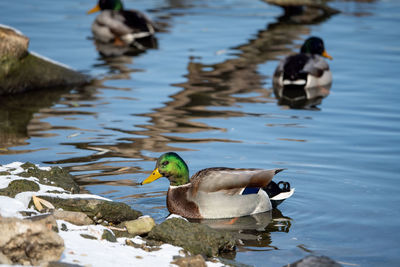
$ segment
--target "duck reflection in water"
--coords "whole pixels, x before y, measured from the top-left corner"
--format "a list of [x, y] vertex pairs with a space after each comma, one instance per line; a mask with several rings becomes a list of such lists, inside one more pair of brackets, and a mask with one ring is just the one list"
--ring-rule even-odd
[[278, 98], [280, 105], [287, 105], [293, 108], [314, 107], [321, 103], [322, 99], [329, 95], [332, 82], [332, 75], [328, 63], [322, 58], [325, 57], [331, 59], [333, 58], [326, 52], [322, 38], [317, 37], [309, 37], [304, 43], [301, 48], [300, 53], [286, 57], [280, 63], [276, 69], [273, 78], [274, 95]]
[[272, 232], [283, 232], [288, 233], [290, 229], [292, 219], [283, 215], [279, 209], [274, 209], [266, 212], [232, 219], [204, 219], [200, 220], [196, 219], [189, 219], [189, 221], [204, 224], [214, 229], [228, 231], [241, 241], [238, 250], [248, 250], [252, 247], [263, 248], [263, 250], [274, 250], [279, 248], [270, 245], [272, 244], [271, 235]]

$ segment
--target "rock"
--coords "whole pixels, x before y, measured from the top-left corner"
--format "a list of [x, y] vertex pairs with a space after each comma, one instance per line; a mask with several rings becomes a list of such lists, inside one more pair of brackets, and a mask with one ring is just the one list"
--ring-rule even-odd
[[6, 60], [7, 58], [11, 58], [20, 59], [28, 53], [29, 38], [17, 32], [13, 29], [4, 27], [0, 27], [0, 62]]
[[64, 223], [62, 223], [61, 226], [61, 231], [68, 231], [68, 228], [66, 224]]
[[53, 216], [58, 220], [63, 220], [71, 223], [77, 225], [87, 225], [95, 223], [93, 221], [93, 220], [88, 217], [85, 213], [81, 212], [68, 211], [60, 210], [56, 210], [53, 212]]
[[83, 267], [82, 265], [74, 264], [66, 263], [62, 262], [58, 262], [52, 261], [53, 262], [49, 262], [46, 267]]
[[59, 260], [64, 249], [64, 243], [62, 238], [52, 230], [48, 229], [46, 225], [39, 222], [35, 222], [28, 220], [22, 220], [15, 218], [0, 218], [0, 250], [13, 264], [30, 265], [41, 265], [51, 261], [55, 261]]
[[97, 237], [96, 237], [92, 235], [86, 234], [80, 234], [81, 237], [88, 239], [97, 240]]
[[28, 180], [20, 179], [18, 180], [14, 180], [10, 182], [7, 188], [4, 188], [0, 189], [0, 195], [8, 196], [13, 198], [19, 193], [28, 191], [32, 191], [36, 192], [39, 191], [40, 187], [39, 186], [36, 182]]
[[65, 66], [50, 61], [32, 54], [27, 51], [28, 47], [29, 39], [11, 28], [0, 26], [0, 95], [4, 94], [17, 93], [35, 89], [75, 86], [83, 85], [88, 83], [88, 77]]
[[19, 176], [24, 177], [34, 177], [38, 178], [41, 184], [60, 187], [70, 192], [75, 193], [79, 193], [80, 189], [76, 182], [74, 181], [74, 177], [66, 170], [59, 167], [51, 167], [50, 170], [41, 170], [35, 165], [29, 162], [27, 162], [21, 166], [25, 171], [18, 174]]
[[133, 238], [137, 235], [133, 235], [127, 232], [126, 228], [112, 228], [112, 230], [116, 238], [124, 237], [129, 238]]
[[154, 226], [156, 225], [154, 219], [148, 216], [144, 216], [135, 220], [127, 221], [124, 222], [119, 225], [125, 227], [126, 227], [128, 233], [132, 235], [139, 235], [146, 234], [151, 231]]
[[133, 220], [143, 215], [138, 211], [131, 209], [127, 204], [119, 202], [115, 202], [104, 200], [92, 198], [67, 198], [69, 199], [55, 197], [43, 196], [37, 196], [48, 201], [54, 205], [56, 209], [62, 209], [68, 211], [83, 212], [96, 222], [100, 220], [104, 220], [110, 222], [114, 224], [118, 224], [124, 221]]
[[160, 247], [162, 244], [162, 242], [158, 242], [160, 243], [153, 246], [147, 244], [149, 243], [143, 244], [138, 244], [129, 239], [126, 239], [125, 242], [126, 245], [131, 246], [135, 248], [139, 248], [147, 252], [159, 251], [161, 249]]
[[311, 256], [306, 256], [306, 257], [293, 263], [284, 266], [287, 267], [339, 267], [343, 266], [339, 264], [333, 260], [328, 257], [324, 256], [317, 256], [309, 255]]
[[197, 255], [195, 256], [181, 257], [176, 259], [170, 263], [177, 265], [181, 267], [206, 267], [207, 265], [204, 259], [201, 255]]
[[117, 240], [113, 233], [111, 231], [104, 229], [101, 238], [102, 239], [106, 240], [110, 242], [117, 242]]
[[223, 231], [217, 231], [205, 225], [195, 223], [191, 223], [179, 218], [173, 218], [165, 221], [159, 225], [155, 226], [148, 234], [148, 238], [158, 240], [178, 246], [182, 247], [193, 254], [200, 254], [210, 257], [219, 255], [221, 252], [234, 250], [236, 241], [231, 234]]
[[34, 216], [26, 218], [26, 220], [29, 220], [33, 222], [40, 223], [44, 224], [47, 228], [56, 232], [58, 232], [58, 227], [55, 216], [54, 216], [50, 214], [44, 214], [42, 215]]
[[0, 264], [4, 264], [11, 265], [12, 263], [12, 261], [2, 253], [0, 251]]

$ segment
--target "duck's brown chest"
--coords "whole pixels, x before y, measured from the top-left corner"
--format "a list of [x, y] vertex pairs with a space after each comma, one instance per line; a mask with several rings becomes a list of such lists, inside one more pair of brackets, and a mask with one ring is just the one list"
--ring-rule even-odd
[[170, 187], [167, 193], [167, 207], [170, 213], [180, 215], [187, 218], [202, 218], [201, 214], [200, 214], [198, 206], [192, 201], [188, 200], [188, 191], [191, 187], [183, 186], [181, 187]]

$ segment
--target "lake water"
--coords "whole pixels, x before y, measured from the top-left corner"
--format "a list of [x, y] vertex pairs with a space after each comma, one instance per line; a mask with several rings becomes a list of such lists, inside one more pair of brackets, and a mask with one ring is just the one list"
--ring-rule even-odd
[[[91, 39], [90, 25], [95, 17], [84, 13], [94, 5], [94, 1], [0, 1], [0, 22], [17, 28], [30, 37], [30, 50], [68, 65], [78, 70], [96, 77], [96, 83], [85, 88], [42, 91], [0, 98], [0, 162], [29, 161], [42, 165], [56, 165], [66, 167], [89, 192], [126, 203], [161, 222], [168, 214], [165, 203], [165, 195], [168, 185], [166, 178], [145, 186], [138, 185], [154, 168], [156, 158], [165, 151], [177, 151], [187, 162], [192, 174], [203, 168], [215, 166], [268, 168], [287, 168], [275, 179], [289, 181], [296, 190], [294, 196], [280, 205], [279, 209], [256, 218], [250, 217], [238, 228], [244, 242], [231, 257], [239, 262], [255, 266], [281, 266], [311, 254], [329, 256], [345, 266], [400, 266], [400, 196], [399, 192], [400, 126], [400, 92], [398, 82], [400, 66], [400, 2], [396, 0], [378, 1], [334, 1], [329, 5], [343, 12], [317, 23], [292, 24], [279, 20], [282, 10], [261, 1], [151, 0], [125, 0], [125, 6], [145, 11], [165, 29], [157, 35], [158, 47], [134, 57], [101, 58]], [[278, 105], [272, 91], [272, 74], [280, 58], [296, 51], [308, 35], [321, 36], [334, 60], [329, 62], [333, 75], [332, 93], [315, 109], [290, 109]]]

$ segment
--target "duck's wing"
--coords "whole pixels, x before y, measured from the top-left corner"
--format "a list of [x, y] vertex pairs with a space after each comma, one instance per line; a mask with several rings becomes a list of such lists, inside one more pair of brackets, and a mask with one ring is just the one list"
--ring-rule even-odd
[[207, 192], [230, 191], [230, 193], [238, 193], [247, 188], [261, 188], [267, 186], [273, 178], [275, 174], [283, 170], [283, 169], [264, 170], [262, 169], [248, 169], [226, 168], [210, 168], [199, 171], [191, 178], [192, 192], [195, 195], [199, 191]]
[[111, 33], [112, 33], [116, 36], [121, 36], [129, 34], [136, 34], [140, 33], [153, 34], [155, 30], [151, 21], [143, 14], [137, 11], [131, 11], [129, 10], [125, 11], [103, 10], [96, 18], [95, 23], [101, 27], [107, 27]]
[[125, 24], [133, 29], [138, 32], [148, 32], [152, 34], [154, 34], [154, 33], [157, 29], [156, 25], [143, 13], [139, 11], [135, 10], [125, 10], [120, 12], [123, 16], [125, 20]]
[[125, 18], [120, 11], [106, 10], [104, 10], [97, 16], [94, 23], [92, 27], [103, 29], [105, 29], [105, 28], [115, 36], [121, 36], [123, 35], [132, 33], [132, 28], [126, 24], [125, 23]]
[[292, 81], [301, 80], [305, 79], [306, 75], [305, 66], [308, 64], [312, 57], [310, 55], [301, 53], [299, 54], [292, 55], [288, 57], [287, 57], [283, 63], [283, 78], [284, 82], [283, 82], [285, 85], [285, 80], [288, 81]]
[[306, 63], [303, 68], [303, 71], [312, 75], [316, 77], [320, 77], [322, 76], [324, 72], [329, 70], [329, 66], [327, 62], [321, 56], [317, 55], [313, 55], [313, 56], [309, 58], [309, 59]]

